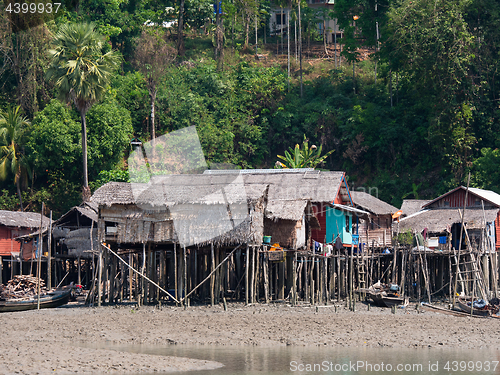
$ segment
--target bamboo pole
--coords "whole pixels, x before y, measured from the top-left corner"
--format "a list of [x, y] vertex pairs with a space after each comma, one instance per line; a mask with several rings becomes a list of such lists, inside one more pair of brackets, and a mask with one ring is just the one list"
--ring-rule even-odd
[[100, 307], [102, 302], [102, 270], [103, 266], [102, 261], [102, 249], [103, 248], [99, 247], [98, 266], [98, 307]]
[[177, 253], [176, 244], [175, 241], [173, 245], [174, 247], [173, 251], [174, 269], [174, 286], [175, 294], [174, 292], [175, 297], [174, 299], [178, 304], [178, 281], [177, 262]]
[[249, 246], [247, 243], [246, 247], [245, 264], [245, 304], [248, 305], [249, 301], [249, 273], [248, 275], [249, 269]]
[[249, 294], [250, 292], [249, 300], [250, 298], [250, 303], [254, 303], [254, 285], [255, 269], [254, 271], [255, 265], [255, 259], [254, 261], [255, 255], [254, 246], [250, 246], [249, 249], [250, 249], [251, 257], [250, 256], [251, 269], [250, 268], [249, 271], [251, 270], [250, 274], [250, 289]]
[[[109, 247], [101, 243], [101, 246], [108, 250], [108, 251], [116, 257], [117, 257], [119, 261], [126, 265], [127, 267], [145, 280], [151, 283], [155, 286], [157, 287], [168, 296], [178, 303], [179, 301], [166, 290], [161, 287], [152, 280], [147, 277], [143, 272], [138, 271], [131, 266]], [[143, 248], [144, 250], [145, 248], [145, 244]]]
[[[187, 258], [186, 247], [184, 244], [183, 249], [183, 263], [184, 273], [183, 271], [184, 279], [184, 295], [185, 297], [181, 299], [181, 303], [182, 302], [186, 299], [187, 293], [187, 287], [188, 289], [187, 280]], [[185, 301], [183, 304], [186, 305]]]
[[[43, 233], [42, 235], [43, 227], [43, 220], [44, 204], [42, 201], [42, 207], [40, 219], [39, 237], [38, 252], [37, 273], [38, 280], [37, 283], [37, 295], [38, 293], [37, 302], [37, 309], [40, 309], [41, 285], [40, 287], [41, 279], [41, 257], [43, 250]], [[13, 267], [13, 264], [11, 264], [11, 267]]]
[[[465, 212], [467, 204], [468, 193], [469, 189], [470, 177], [470, 173], [469, 171], [467, 185], [464, 201], [464, 205], [463, 212], [461, 216], [461, 227], [460, 234], [458, 251], [456, 269], [458, 275], [460, 272], [460, 255], [462, 240], [463, 231], [464, 227]], [[453, 303], [452, 301], [453, 309], [455, 306], [456, 298], [456, 294], [458, 279], [458, 277], [455, 278], [455, 283], [453, 293]]]
[[264, 253], [263, 266], [263, 271], [264, 287], [264, 291], [265, 299], [266, 303], [269, 303], [269, 273], [268, 269], [269, 267], [269, 263], [268, 258], [269, 256], [267, 252]]
[[210, 278], [211, 278], [215, 271], [217, 271], [221, 265], [225, 263], [231, 256], [241, 245], [238, 245], [230, 254], [226, 256], [224, 260], [217, 265], [208, 276], [187, 294], [183, 299], [184, 299], [190, 296], [196, 290], [202, 285]]
[[211, 304], [213, 307], [214, 303], [214, 297], [215, 279], [214, 275], [215, 269], [215, 265], [214, 246], [212, 241], [211, 244], [211, 271], [209, 275], [210, 277], [210, 292]]
[[[48, 245], [47, 269], [47, 289], [50, 290], [52, 289], [52, 279], [51, 275], [52, 271], [52, 255], [51, 257], [52, 249], [52, 211], [51, 209], [49, 220], [50, 218], [49, 224]], [[1, 276], [0, 278], [0, 285], [1, 283]]]

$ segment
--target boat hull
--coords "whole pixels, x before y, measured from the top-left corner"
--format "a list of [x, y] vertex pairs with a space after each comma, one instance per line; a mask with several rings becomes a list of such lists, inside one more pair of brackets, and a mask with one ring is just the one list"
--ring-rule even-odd
[[[460, 299], [457, 300], [457, 305], [459, 309], [466, 313], [471, 314], [471, 307], [467, 305], [467, 301]], [[490, 310], [473, 309], [472, 311], [472, 315], [480, 316], [484, 317], [488, 317], [492, 315], [492, 311]]]
[[[31, 298], [33, 299], [21, 300], [14, 300], [0, 301], [0, 312], [10, 312], [32, 310], [38, 308], [38, 298]], [[71, 296], [71, 289], [68, 290], [52, 292], [40, 298], [40, 308], [52, 308], [67, 304]]]

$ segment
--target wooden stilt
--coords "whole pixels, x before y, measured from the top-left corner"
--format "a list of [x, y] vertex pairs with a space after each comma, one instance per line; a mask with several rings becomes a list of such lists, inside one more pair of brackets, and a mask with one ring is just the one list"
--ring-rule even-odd
[[309, 277], [309, 270], [311, 266], [312, 268], [312, 262], [310, 261], [308, 256], [304, 256], [306, 257], [303, 257], [304, 265], [304, 289], [305, 293], [304, 294], [304, 298], [306, 302], [310, 303], [310, 298]]
[[249, 246], [247, 243], [246, 247], [245, 260], [245, 304], [248, 305], [249, 301]]
[[310, 301], [313, 306], [315, 303], [315, 289], [314, 276], [314, 272], [316, 260], [316, 258], [314, 254], [311, 258], [311, 265], [309, 278], [311, 282], [310, 295], [311, 298]]
[[[186, 247], [184, 244], [183, 249], [183, 280], [184, 292], [183, 297], [183, 299], [185, 295], [186, 297], [188, 293], [187, 274], [187, 254]], [[184, 301], [183, 303], [185, 307], [187, 301]]]
[[[51, 209], [49, 219], [50, 219], [49, 223], [48, 242], [48, 247], [47, 266], [47, 289], [50, 290], [52, 289], [52, 211]], [[1, 276], [1, 271], [0, 274], [0, 284], [2, 283]], [[93, 220], [92, 222], [92, 227], [93, 225]], [[1, 270], [1, 265], [0, 268]]]
[[115, 289], [115, 282], [116, 272], [117, 262], [115, 257], [113, 257], [109, 263], [110, 263], [109, 293], [109, 297], [108, 298], [109, 303], [114, 303]]
[[98, 265], [98, 304], [99, 308], [101, 306], [102, 296], [102, 271], [103, 266], [102, 261], [103, 255], [103, 251], [101, 246], [99, 246]]
[[297, 253], [295, 250], [293, 254], [292, 271], [292, 306], [295, 306], [297, 303], [297, 257]]
[[212, 242], [211, 245], [211, 271], [212, 271], [210, 279], [210, 291], [211, 305], [214, 306], [214, 297], [215, 279], [215, 275], [213, 272], [215, 269], [215, 263], [214, 246]]
[[265, 302], [269, 304], [269, 267], [268, 252], [264, 253], [263, 266], [263, 272], [264, 286], [264, 290]]
[[[141, 277], [141, 302], [143, 305], [147, 302], [146, 300], [147, 296], [145, 290], [145, 279]], [[142, 262], [141, 273], [145, 275], [146, 269], [146, 243], [143, 243]]]
[[249, 247], [250, 255], [250, 266], [249, 270], [250, 274], [250, 292], [249, 290], [250, 298], [250, 303], [254, 303], [254, 287], [255, 267], [255, 254], [254, 247], [253, 245]]
[[[178, 300], [179, 299], [178, 286], [178, 271], [177, 252], [176, 243], [174, 243], [173, 253], [174, 269], [174, 285], [175, 293], [174, 297]], [[177, 305], [179, 304], [177, 303], [176, 303]]]

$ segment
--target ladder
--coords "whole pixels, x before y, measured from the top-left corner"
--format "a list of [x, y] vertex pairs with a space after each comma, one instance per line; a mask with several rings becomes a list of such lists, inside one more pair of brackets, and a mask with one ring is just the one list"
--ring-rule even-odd
[[358, 286], [357, 284], [358, 289], [362, 289], [367, 287], [366, 284], [366, 269], [365, 264], [364, 257], [358, 253], [358, 255], [356, 258], [356, 271]]
[[478, 262], [479, 261], [474, 252], [469, 249], [459, 255], [465, 259], [459, 262], [457, 250], [454, 250], [454, 266], [460, 265], [457, 270], [456, 276], [463, 292], [467, 295], [471, 295], [474, 299], [475, 289], [477, 289], [482, 298], [486, 300], [488, 299], [488, 295], [481, 266]]

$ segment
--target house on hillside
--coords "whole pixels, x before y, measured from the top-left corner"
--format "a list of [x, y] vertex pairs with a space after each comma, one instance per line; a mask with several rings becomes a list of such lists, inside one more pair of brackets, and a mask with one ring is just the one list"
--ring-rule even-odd
[[[290, 39], [293, 43], [294, 39], [295, 27], [298, 27], [291, 18], [291, 12], [289, 7], [280, 7], [275, 3], [271, 10], [269, 22], [269, 29], [270, 35], [275, 35], [275, 33], [286, 36], [287, 32], [287, 22], [289, 22], [290, 30]], [[323, 35], [325, 29], [326, 27], [326, 42], [330, 44], [340, 40], [343, 32], [339, 27], [336, 19], [331, 19], [327, 17], [322, 21], [321, 16], [316, 26], [319, 35]], [[326, 16], [333, 10], [334, 4], [334, 0], [308, 0], [307, 2], [309, 8], [317, 10], [320, 15], [323, 10]]]
[[[423, 233], [427, 239], [427, 247], [432, 248], [446, 250], [453, 248], [458, 249], [460, 242], [462, 216], [467, 188], [460, 186], [435, 199], [430, 201], [423, 205], [421, 210], [407, 217], [400, 220], [399, 227], [400, 232], [407, 230]], [[500, 248], [500, 195], [491, 191], [475, 188], [468, 188], [467, 199], [464, 221], [472, 250], [483, 252], [495, 251]], [[462, 233], [462, 248], [467, 247], [466, 234]]]
[[398, 211], [397, 208], [365, 192], [357, 191], [353, 191], [351, 194], [355, 207], [371, 213], [369, 219], [361, 219], [358, 224], [359, 241], [369, 247], [374, 248], [384, 248], [392, 245], [392, 215]]
[[0, 283], [11, 278], [11, 276], [18, 273], [20, 269], [15, 269], [18, 262], [29, 253], [24, 254], [20, 242], [16, 241], [17, 237], [31, 233], [39, 229], [41, 222], [44, 227], [48, 227], [50, 219], [37, 213], [27, 212], [17, 212], [0, 210], [0, 277]]

